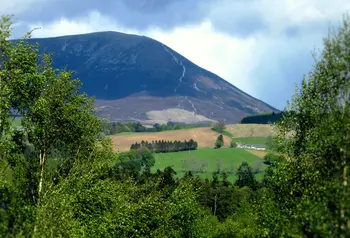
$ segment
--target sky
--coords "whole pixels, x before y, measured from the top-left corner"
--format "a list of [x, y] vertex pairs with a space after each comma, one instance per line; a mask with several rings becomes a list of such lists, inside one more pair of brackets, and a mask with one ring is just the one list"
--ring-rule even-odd
[[15, 23], [12, 37], [16, 38], [21, 36], [29, 30], [38, 27], [42, 28], [33, 32], [33, 37], [47, 37], [78, 34], [100, 31], [116, 31], [144, 35], [160, 41], [198, 65], [218, 75], [249, 94], [279, 109], [283, 109], [294, 93], [296, 85], [300, 84], [303, 76], [312, 70], [313, 61], [312, 52], [322, 50], [323, 38], [327, 37], [330, 27], [336, 27], [341, 24], [343, 16], [346, 12], [350, 13], [350, 1], [346, 0], [98, 0], [1, 0], [0, 15], [7, 14], [14, 14]]

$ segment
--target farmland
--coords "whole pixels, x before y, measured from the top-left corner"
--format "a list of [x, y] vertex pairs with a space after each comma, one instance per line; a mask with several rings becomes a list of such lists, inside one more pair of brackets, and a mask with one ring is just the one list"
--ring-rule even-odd
[[[193, 129], [188, 129], [172, 131], [168, 131], [153, 133], [146, 133], [128, 134], [122, 135], [112, 136], [113, 147], [114, 151], [128, 151], [133, 143], [137, 142], [141, 142], [142, 140], [151, 142], [152, 141], [160, 140], [173, 141], [177, 140], [180, 141], [188, 140], [192, 139], [198, 142], [198, 148], [213, 148], [218, 135], [217, 133], [211, 130], [211, 128], [195, 128]], [[226, 145], [230, 145], [229, 144], [231, 140], [228, 136], [224, 136], [224, 141]]]
[[[199, 148], [213, 148], [215, 142], [219, 134], [208, 127], [198, 128], [159, 132], [137, 133], [122, 133], [117, 135], [111, 136], [113, 144], [114, 151], [126, 151], [130, 149], [131, 144], [136, 142], [147, 141], [165, 140], [170, 141], [180, 140], [180, 141], [193, 139], [198, 142]], [[230, 135], [232, 135], [234, 141], [243, 143], [265, 145], [267, 137], [275, 134], [271, 125], [250, 124], [242, 125], [244, 124], [235, 124], [233, 125], [228, 125], [226, 129], [227, 133], [223, 133], [224, 137], [225, 146], [228, 147], [231, 141]]]
[[155, 165], [153, 168], [154, 173], [158, 169], [162, 170], [169, 166], [174, 169], [179, 177], [183, 176], [186, 171], [191, 171], [203, 178], [211, 179], [213, 173], [219, 170], [222, 172], [226, 172], [230, 181], [234, 181], [236, 177], [236, 172], [241, 163], [245, 160], [252, 168], [253, 172], [255, 172], [258, 179], [263, 178], [263, 171], [265, 167], [261, 158], [243, 149], [234, 148], [212, 149], [200, 149], [195, 151], [167, 153], [159, 153], [155, 154]]
[[226, 126], [226, 130], [227, 132], [231, 133], [234, 138], [239, 137], [237, 138], [246, 137], [262, 137], [273, 136], [277, 133], [274, 130], [273, 125], [261, 124], [234, 124]]

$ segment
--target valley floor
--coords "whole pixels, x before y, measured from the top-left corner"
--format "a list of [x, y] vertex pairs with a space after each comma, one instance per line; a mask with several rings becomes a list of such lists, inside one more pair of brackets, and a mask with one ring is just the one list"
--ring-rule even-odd
[[192, 173], [202, 178], [206, 178], [211, 179], [214, 172], [220, 170], [220, 172], [224, 172], [228, 175], [228, 179], [232, 182], [236, 180], [236, 173], [241, 163], [245, 161], [250, 165], [258, 180], [262, 179], [265, 167], [265, 165], [260, 157], [244, 149], [233, 148], [212, 149], [209, 148], [205, 149], [200, 149], [193, 151], [189, 151], [166, 153], [158, 153], [154, 154], [155, 158], [155, 164], [152, 169], [155, 173], [158, 169], [163, 171], [163, 169], [169, 166], [173, 168], [176, 172], [176, 177], [182, 177], [188, 171], [192, 171]]

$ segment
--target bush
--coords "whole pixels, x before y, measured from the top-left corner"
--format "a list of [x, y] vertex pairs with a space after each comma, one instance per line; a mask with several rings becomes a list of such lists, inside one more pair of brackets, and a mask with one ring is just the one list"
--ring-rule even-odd
[[224, 131], [226, 128], [225, 122], [223, 120], [219, 120], [216, 124], [215, 122], [213, 129], [216, 131], [221, 133], [224, 132]]
[[232, 140], [230, 144], [231, 149], [232, 148], [236, 148], [237, 147], [237, 143]]

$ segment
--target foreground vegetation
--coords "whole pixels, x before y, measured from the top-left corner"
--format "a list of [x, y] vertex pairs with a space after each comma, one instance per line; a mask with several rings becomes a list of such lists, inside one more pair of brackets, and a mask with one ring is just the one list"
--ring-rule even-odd
[[[11, 25], [10, 18], [4, 16], [0, 22], [0, 166], [0, 234], [5, 237], [190, 237], [350, 237], [350, 196], [348, 167], [350, 154], [350, 79], [350, 18], [346, 17], [341, 28], [324, 41], [324, 51], [318, 56], [313, 70], [303, 82], [300, 89], [286, 109], [282, 120], [277, 126], [277, 135], [274, 139], [274, 152], [264, 160], [268, 166], [261, 184], [254, 177], [252, 165], [242, 162], [236, 172], [237, 177], [233, 184], [227, 178], [227, 174], [214, 173], [211, 180], [194, 176], [192, 172], [199, 168], [191, 163], [206, 158], [209, 151], [195, 151], [201, 159], [191, 160], [186, 165], [188, 170], [181, 179], [176, 179], [174, 169], [166, 166], [163, 171], [153, 169], [155, 163], [170, 160], [157, 158], [145, 147], [118, 154], [113, 154], [110, 139], [103, 137], [101, 121], [94, 114], [93, 99], [79, 93], [80, 81], [72, 79], [72, 72], [53, 69], [50, 55], [38, 55], [38, 47], [26, 43], [25, 39], [15, 43], [9, 41]], [[11, 113], [14, 109], [24, 116], [21, 123], [23, 130], [13, 130]], [[224, 161], [228, 163], [238, 157], [238, 149], [218, 149], [219, 153], [229, 153]], [[173, 155], [175, 165], [180, 166], [177, 155]], [[208, 168], [216, 169], [212, 162], [208, 161]], [[246, 161], [251, 157], [242, 155]]]

